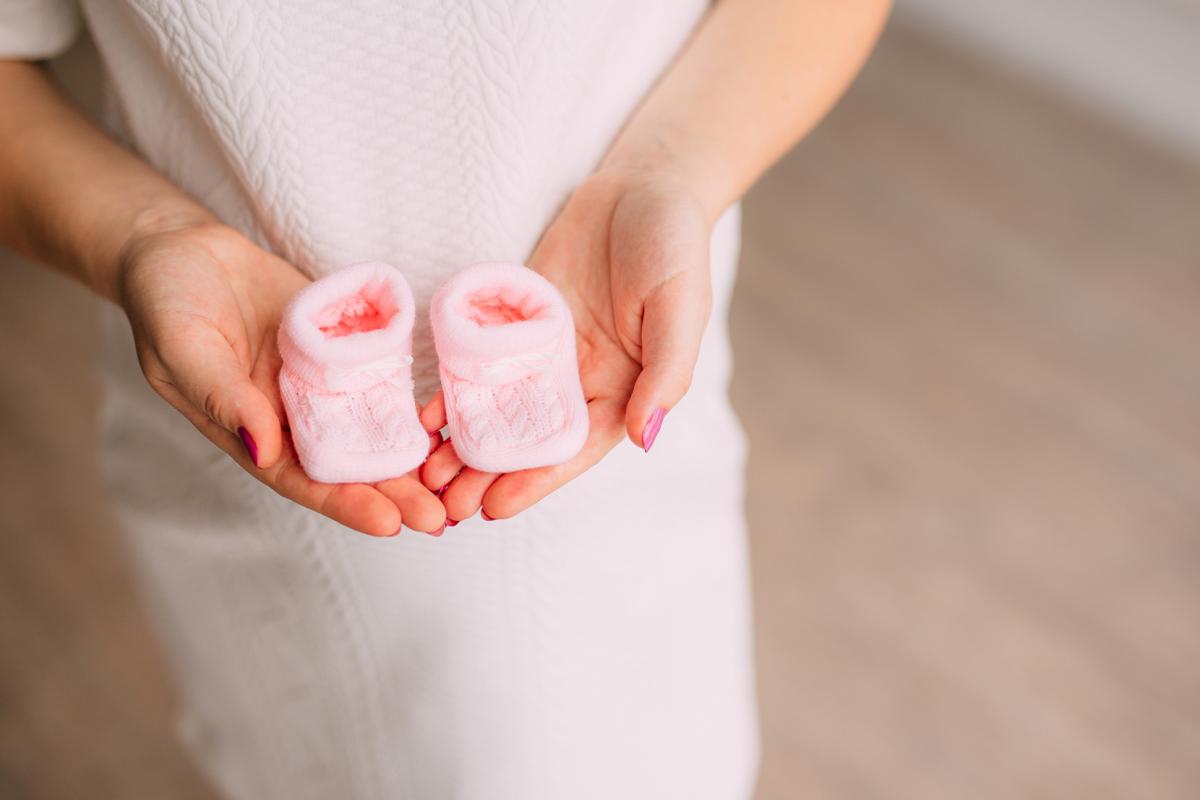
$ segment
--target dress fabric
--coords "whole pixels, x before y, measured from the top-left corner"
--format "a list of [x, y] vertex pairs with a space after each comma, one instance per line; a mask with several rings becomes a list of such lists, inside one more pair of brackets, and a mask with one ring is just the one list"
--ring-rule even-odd
[[[739, 245], [736, 207], [717, 226], [711, 250], [716, 302], [692, 390], [669, 416], [651, 455], [625, 442], [596, 467], [513, 521], [466, 520], [439, 539], [411, 532], [384, 541], [356, 534], [280, 498], [245, 474], [148, 389], [136, 366], [127, 323], [109, 311], [104, 349], [106, 468], [148, 603], [180, 687], [180, 736], [216, 787], [231, 800], [425, 798], [470, 800], [731, 799], [750, 797], [757, 759], [743, 510], [744, 439], [726, 397], [731, 364], [725, 319]], [[417, 298], [414, 376], [421, 401], [437, 388], [437, 370], [426, 312], [436, 287], [457, 269], [484, 260], [523, 261], [572, 189], [587, 176], [644, 94], [675, 56], [707, 8], [702, 0], [483, 0], [339, 3], [332, 0], [82, 0], [10, 0], [0, 11], [0, 56], [52, 58], [86, 30], [97, 47], [107, 90], [107, 126], [151, 163], [224, 219], [315, 276], [353, 261], [380, 260], [402, 268]]]

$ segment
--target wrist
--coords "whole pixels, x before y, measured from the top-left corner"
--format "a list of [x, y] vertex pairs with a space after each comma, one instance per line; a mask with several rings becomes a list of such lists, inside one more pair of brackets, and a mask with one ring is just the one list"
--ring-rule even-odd
[[622, 132], [602, 161], [598, 169], [599, 174], [612, 175], [624, 180], [639, 183], [653, 182], [685, 193], [701, 206], [710, 225], [714, 224], [735, 198], [726, 187], [718, 167], [720, 163], [718, 159], [703, 152], [703, 148], [669, 124], [661, 124], [648, 131], [630, 128]]
[[127, 271], [147, 249], [167, 236], [176, 235], [186, 231], [221, 224], [213, 214], [189, 199], [172, 196], [148, 202], [132, 212], [121, 222], [120, 229], [124, 231], [94, 273], [98, 278], [97, 292], [124, 306], [124, 286]]

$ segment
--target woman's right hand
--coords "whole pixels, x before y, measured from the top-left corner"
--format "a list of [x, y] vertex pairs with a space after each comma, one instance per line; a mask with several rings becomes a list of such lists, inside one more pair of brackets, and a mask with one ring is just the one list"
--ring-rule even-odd
[[292, 296], [310, 281], [292, 265], [263, 250], [231, 228], [218, 223], [193, 221], [135, 235], [124, 248], [120, 257], [119, 298], [131, 324], [141, 367], [150, 386], [216, 445], [250, 473], [283, 496], [347, 526], [374, 536], [392, 536], [404, 525], [419, 531], [439, 532], [446, 518], [441, 502], [412, 474], [374, 484], [323, 484], [312, 481], [302, 470], [286, 429], [277, 385], [280, 363], [275, 337], [285, 308]]

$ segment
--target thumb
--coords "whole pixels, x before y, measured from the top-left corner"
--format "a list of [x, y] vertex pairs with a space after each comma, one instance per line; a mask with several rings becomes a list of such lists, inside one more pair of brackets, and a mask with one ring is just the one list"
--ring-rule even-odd
[[658, 434], [666, 414], [684, 395], [690, 386], [703, 334], [711, 309], [711, 285], [705, 269], [684, 269], [655, 288], [644, 301], [640, 333], [642, 370], [636, 382], [626, 409], [626, 426], [629, 438], [648, 452]]
[[264, 469], [273, 465], [282, 453], [282, 432], [280, 420], [270, 399], [251, 381], [247, 370], [223, 335], [212, 327], [196, 330], [170, 348], [160, 348], [158, 354], [170, 376], [167, 390], [154, 386], [203, 433], [233, 455], [243, 451], [256, 468]]

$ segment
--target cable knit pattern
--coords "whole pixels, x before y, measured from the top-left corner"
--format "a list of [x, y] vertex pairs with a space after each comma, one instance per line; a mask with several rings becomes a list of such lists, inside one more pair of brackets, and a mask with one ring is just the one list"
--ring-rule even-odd
[[280, 379], [282, 393], [293, 423], [312, 430], [320, 430], [323, 436], [340, 443], [342, 451], [351, 455], [363, 455], [410, 447], [427, 437], [407, 424], [413, 408], [411, 380], [400, 376], [386, 378], [375, 386], [363, 392], [326, 395], [314, 392], [308, 385], [300, 384], [289, 373], [283, 372]]
[[294, 128], [289, 124], [296, 112], [288, 106], [294, 95], [288, 62], [282, 10], [276, 0], [258, 0], [254, 3], [212, 3], [205, 0], [135, 0], [131, 4], [157, 42], [174, 73], [183, 82], [198, 110], [226, 145], [231, 168], [252, 199], [259, 224], [281, 253], [298, 265], [312, 271], [315, 259], [304, 232], [311, 229], [306, 218], [304, 175], [297, 162], [298, 150]]
[[565, 421], [564, 405], [551, 372], [540, 371], [516, 381], [499, 386], [479, 386], [463, 380], [452, 380], [450, 390], [456, 404], [467, 423], [460, 429], [459, 437], [467, 440], [472, 447], [484, 449], [504, 449], [530, 446], [545, 440], [560, 431]]
[[[625, 442], [589, 471], [511, 521], [466, 520], [440, 538], [405, 534], [384, 541], [362, 537], [283, 499], [242, 471], [147, 388], [136, 363], [126, 321], [114, 310], [104, 311], [105, 465], [149, 606], [177, 677], [182, 706], [181, 735], [204, 772], [229, 800], [745, 800], [753, 784], [755, 742], [741, 489], [744, 443], [725, 396], [730, 362], [724, 319], [738, 254], [735, 211], [722, 220], [712, 242], [715, 308], [691, 391], [671, 416], [650, 457]], [[573, 188], [590, 173], [637, 103], [683, 46], [708, 0], [355, 0], [81, 0], [84, 24], [95, 41], [108, 87], [111, 131], [220, 217], [316, 278], [365, 259], [399, 267], [414, 293], [413, 374], [418, 399], [428, 400], [440, 383], [428, 310], [437, 288], [464, 266], [488, 259], [522, 263]], [[0, 14], [0, 55], [50, 56], [72, 37], [71, 0], [40, 0]], [[530, 414], [536, 394], [528, 386], [506, 393], [499, 434], [519, 439], [555, 419]], [[334, 407], [335, 418], [362, 424], [361, 408]], [[367, 435], [363, 447], [387, 446]]]

